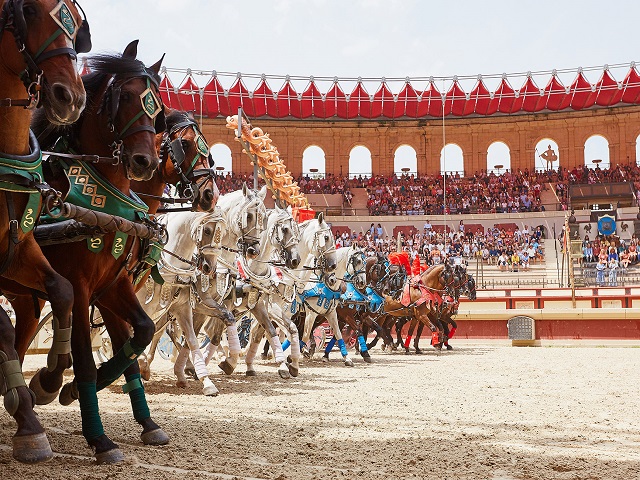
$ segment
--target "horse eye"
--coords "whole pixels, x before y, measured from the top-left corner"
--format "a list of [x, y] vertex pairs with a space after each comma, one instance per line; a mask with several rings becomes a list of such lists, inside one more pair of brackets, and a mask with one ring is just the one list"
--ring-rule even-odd
[[283, 233], [288, 233], [289, 229], [286, 227], [283, 228]]
[[208, 236], [212, 234], [212, 230], [211, 227], [205, 227], [204, 230], [204, 234]]
[[23, 8], [23, 15], [26, 19], [31, 17], [35, 17], [37, 14], [37, 9], [32, 5], [25, 5]]
[[125, 91], [126, 92], [122, 92], [121, 97], [122, 101], [127, 102], [129, 102], [130, 101], [132, 97], [130, 93]]
[[188, 150], [189, 144], [186, 140], [182, 140], [181, 143], [184, 151], [185, 150], [186, 152], [187, 148]]
[[250, 214], [247, 214], [247, 218], [248, 220], [252, 219], [252, 214], [248, 213]]

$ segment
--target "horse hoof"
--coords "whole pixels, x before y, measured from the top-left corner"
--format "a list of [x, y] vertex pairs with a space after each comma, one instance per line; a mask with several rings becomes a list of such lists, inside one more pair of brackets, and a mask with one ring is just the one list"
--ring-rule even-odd
[[186, 368], [184, 372], [186, 375], [196, 380], [199, 380], [194, 368]]
[[453, 350], [453, 347], [450, 345], [446, 345], [446, 349], [449, 350]]
[[372, 363], [372, 359], [370, 355], [366, 356], [363, 356], [363, 359], [365, 363], [369, 363], [370, 364]]
[[415, 354], [423, 354], [423, 351], [422, 350], [417, 348], [415, 351]]
[[180, 388], [186, 388], [187, 386], [187, 381], [185, 380], [180, 380], [176, 381], [176, 386]]
[[345, 366], [352, 367], [354, 366], [354, 364], [352, 360], [350, 359], [346, 359], [344, 362]]
[[284, 369], [278, 369], [278, 373], [281, 378], [284, 379], [289, 379], [291, 376], [288, 368]]
[[322, 358], [322, 362], [327, 363], [329, 362], [329, 358], [324, 356]]
[[141, 435], [142, 444], [154, 446], [165, 445], [169, 443], [169, 436], [160, 428], [147, 432], [143, 432]]
[[108, 451], [95, 454], [96, 462], [98, 465], [109, 464], [115, 464], [124, 461], [125, 457], [122, 451], [118, 447]]
[[53, 457], [53, 453], [45, 433], [22, 436], [15, 436], [12, 438], [13, 448], [13, 458], [22, 463], [33, 464], [48, 461]]
[[211, 385], [205, 386], [203, 389], [203, 394], [206, 396], [216, 396], [219, 394], [219, 390], [213, 384]]
[[252, 377], [257, 376], [257, 374], [255, 370], [247, 370], [246, 372], [246, 376]]
[[409, 349], [406, 349], [405, 351], [405, 355], [410, 355], [411, 353]]
[[45, 368], [38, 370], [34, 377], [30, 380], [29, 388], [35, 393], [36, 397], [36, 405], [45, 405], [49, 404], [55, 400], [58, 397], [59, 389], [54, 392], [49, 392], [44, 389], [41, 384], [40, 377], [41, 373]]
[[286, 359], [286, 362], [290, 364], [291, 363], [293, 362], [292, 358], [289, 354]]
[[268, 360], [268, 355], [263, 353], [262, 355], [261, 353], [261, 359], [264, 360]]
[[299, 369], [295, 367], [290, 363], [287, 365], [290, 375], [293, 377], [298, 377], [299, 373]]
[[218, 364], [218, 365], [221, 370], [227, 375], [231, 375], [234, 371], [234, 367], [226, 360], [225, 360]]
[[75, 382], [71, 382], [64, 385], [61, 390], [59, 396], [59, 403], [64, 406], [70, 405], [76, 400], [78, 400], [79, 396], [78, 390]]

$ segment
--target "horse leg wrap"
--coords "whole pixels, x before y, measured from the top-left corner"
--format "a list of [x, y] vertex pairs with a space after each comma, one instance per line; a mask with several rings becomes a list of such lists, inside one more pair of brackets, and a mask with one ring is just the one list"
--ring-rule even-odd
[[209, 373], [206, 367], [202, 353], [197, 347], [196, 349], [192, 350], [191, 353], [192, 363], [193, 363], [196, 374], [201, 382], [207, 377], [208, 377]]
[[258, 342], [253, 342], [251, 341], [247, 350], [245, 354], [245, 363], [248, 365], [254, 364], [253, 363], [258, 350], [259, 344]]
[[240, 356], [241, 348], [237, 328], [235, 322], [233, 325], [229, 325], [226, 330], [227, 335], [227, 339], [229, 347], [229, 356], [235, 356]]
[[448, 338], [451, 339], [455, 334], [457, 330], [457, 328], [456, 327], [452, 327], [449, 332]]
[[[290, 343], [291, 349], [291, 353], [290, 355], [292, 359], [298, 360], [301, 356], [300, 341], [299, 342], [298, 332], [296, 331], [292, 333], [292, 338]], [[285, 342], [289, 342], [288, 338]], [[284, 346], [283, 344], [283, 348], [284, 350]]]
[[81, 412], [82, 424], [82, 433], [86, 440], [90, 441], [104, 435], [104, 430], [99, 413], [97, 393], [97, 387], [95, 382], [78, 382], [77, 387], [79, 395], [79, 400]]
[[270, 342], [272, 348], [274, 352], [275, 361], [280, 364], [285, 362], [284, 352], [278, 335], [274, 335], [276, 336], [271, 337]]
[[47, 357], [47, 369], [52, 372], [57, 367], [58, 355], [67, 354], [71, 353], [71, 346], [70, 342], [71, 336], [71, 327], [63, 329], [59, 327], [59, 320], [53, 315], [53, 341]]
[[333, 349], [337, 341], [336, 337], [333, 337], [327, 344], [325, 348], [325, 355], [327, 355], [328, 357], [329, 354]]
[[[20, 398], [16, 389], [19, 387], [25, 387], [27, 386], [23, 375], [21, 365], [19, 360], [8, 360], [8, 356], [2, 351], [0, 351], [0, 391], [4, 396], [4, 407], [11, 416], [14, 416], [18, 409], [20, 402]], [[32, 402], [35, 404], [35, 397]], [[31, 397], [34, 397], [33, 392]]]
[[360, 352], [363, 353], [367, 352], [368, 350], [368, 346], [367, 348], [366, 342], [363, 335], [359, 335], [361, 336], [358, 336], [358, 341], [360, 348]]
[[345, 344], [344, 339], [340, 339], [339, 338], [338, 343], [342, 356], [344, 357], [348, 356], [348, 352]]
[[132, 407], [134, 417], [138, 423], [151, 417], [144, 391], [144, 387], [142, 383], [140, 374], [133, 374], [125, 377], [126, 383], [122, 388], [123, 392], [129, 394], [130, 400]]
[[404, 348], [408, 350], [412, 337], [411, 335], [408, 335], [405, 340], [404, 344]]
[[434, 346], [439, 344], [439, 333], [436, 329], [436, 331], [432, 332], [432, 337], [431, 344], [434, 345]]
[[291, 344], [292, 343], [288, 340], [290, 339], [285, 339], [285, 340], [282, 344], [282, 350], [285, 351], [288, 349]]
[[144, 348], [138, 347], [131, 337], [116, 354], [110, 359], [99, 367], [97, 375], [97, 390], [99, 391], [111, 384], [120, 377], [123, 373], [137, 358], [144, 350]]

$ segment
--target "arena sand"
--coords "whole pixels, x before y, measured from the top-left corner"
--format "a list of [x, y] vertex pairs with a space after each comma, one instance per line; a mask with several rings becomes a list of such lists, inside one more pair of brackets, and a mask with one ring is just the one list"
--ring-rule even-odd
[[[214, 398], [203, 397], [197, 381], [182, 390], [175, 387], [170, 363], [157, 357], [154, 377], [145, 385], [153, 418], [172, 436], [170, 446], [145, 448], [139, 441], [140, 429], [131, 416], [128, 398], [117, 386], [100, 393], [100, 408], [107, 433], [123, 449], [128, 461], [116, 466], [95, 466], [81, 433], [78, 404], [65, 408], [56, 403], [37, 409], [57, 456], [50, 462], [34, 467], [12, 461], [10, 446], [16, 424], [3, 409], [0, 413], [0, 480], [53, 479], [209, 479], [404, 479], [408, 478], [481, 479], [640, 479], [640, 347], [568, 347], [516, 348], [504, 345], [458, 344], [454, 351], [411, 356], [374, 351], [374, 365], [365, 365], [358, 357], [354, 368], [344, 367], [335, 352], [330, 365], [318, 361], [307, 362], [298, 379], [281, 380], [267, 361], [257, 366], [259, 377], [245, 378], [242, 363], [235, 374], [214, 379], [222, 394]], [[45, 356], [29, 356], [25, 365], [29, 377], [45, 362]]]

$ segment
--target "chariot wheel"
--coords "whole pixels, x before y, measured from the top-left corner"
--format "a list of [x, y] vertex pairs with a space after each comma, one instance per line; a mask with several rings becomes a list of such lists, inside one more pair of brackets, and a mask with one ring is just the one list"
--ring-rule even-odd
[[325, 344], [326, 340], [326, 331], [324, 326], [320, 326], [313, 330], [312, 335], [312, 339], [316, 346], [316, 350], [320, 350], [324, 349]]
[[161, 357], [166, 360], [170, 360], [173, 356], [175, 351], [175, 347], [173, 342], [167, 332], [165, 332], [160, 339], [157, 346], [157, 350]]
[[237, 329], [241, 348], [246, 348], [249, 342], [251, 326], [252, 321], [251, 318], [244, 316], [241, 320], [238, 325]]
[[107, 334], [106, 329], [101, 333], [101, 343], [100, 347], [96, 351], [96, 355], [98, 359], [102, 364], [106, 362], [113, 357], [113, 348], [110, 336]]

